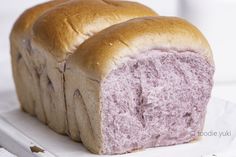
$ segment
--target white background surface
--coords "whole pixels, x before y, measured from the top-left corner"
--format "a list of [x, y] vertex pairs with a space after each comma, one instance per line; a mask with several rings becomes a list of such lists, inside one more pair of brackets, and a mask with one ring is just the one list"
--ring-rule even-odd
[[6, 150], [2, 148], [0, 148], [0, 157], [17, 157]]
[[[215, 86], [213, 90], [213, 95], [225, 99], [236, 102], [236, 60], [235, 62], [236, 54], [235, 49], [236, 41], [235, 37], [236, 37], [236, 0], [136, 0], [144, 4], [145, 4], [155, 10], [161, 15], [170, 16], [180, 16], [185, 18], [199, 27], [200, 30], [204, 33], [210, 44], [213, 50], [216, 65], [215, 82]], [[0, 7], [0, 80], [0, 92], [14, 90], [14, 85], [11, 72], [9, 49], [9, 34], [12, 26], [17, 17], [27, 8], [34, 5], [46, 1], [44, 0], [2, 0]]]

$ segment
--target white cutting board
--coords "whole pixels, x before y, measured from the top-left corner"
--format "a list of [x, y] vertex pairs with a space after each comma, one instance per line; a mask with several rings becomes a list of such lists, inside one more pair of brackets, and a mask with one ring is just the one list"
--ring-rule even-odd
[[[37, 156], [50, 157], [56, 156], [61, 157], [89, 157], [102, 156], [100, 155], [96, 155], [89, 152], [79, 143], [74, 142], [67, 137], [57, 134], [41, 123], [35, 118], [21, 111], [17, 106], [17, 101], [8, 101], [9, 104], [5, 104], [5, 106], [16, 106], [6, 112], [0, 112], [0, 145], [18, 156], [27, 157]], [[209, 103], [205, 126], [204, 133], [209, 135], [202, 136], [199, 140], [186, 144], [166, 147], [153, 148], [123, 155], [117, 155], [114, 157], [187, 157], [206, 157], [210, 156], [225, 157], [236, 157], [236, 104], [215, 98], [212, 98]], [[32, 148], [37, 151], [37, 148], [41, 148], [45, 152], [32, 153]], [[225, 133], [225, 136], [219, 137], [220, 132]], [[213, 132], [217, 132], [217, 135], [210, 135], [215, 133]], [[1, 94], [0, 99], [1, 101]]]

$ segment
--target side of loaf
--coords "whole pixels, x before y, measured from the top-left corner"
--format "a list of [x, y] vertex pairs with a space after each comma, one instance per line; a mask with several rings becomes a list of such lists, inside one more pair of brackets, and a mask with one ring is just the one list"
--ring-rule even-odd
[[123, 22], [133, 18], [145, 16], [156, 16], [157, 14], [149, 8], [141, 4], [135, 2], [102, 0], [55, 0], [34, 7], [24, 12], [17, 20], [12, 30], [10, 38], [13, 73], [17, 93], [22, 109], [30, 114], [35, 116], [41, 121], [46, 124], [56, 132], [69, 135], [73, 140], [80, 141], [80, 132], [78, 128], [78, 124], [74, 114], [74, 106], [67, 105], [65, 98], [64, 72], [67, 58], [72, 54], [77, 47], [87, 39], [103, 29], [117, 23]]
[[150, 17], [138, 18], [114, 25], [98, 33], [81, 44], [78, 48], [67, 60], [65, 75], [65, 92], [67, 101], [70, 106], [74, 106], [76, 119], [79, 126], [80, 136], [83, 143], [90, 151], [100, 154], [120, 154], [130, 152], [139, 149], [161, 146], [165, 146], [184, 143], [194, 140], [198, 137], [198, 132], [203, 130], [206, 111], [206, 107], [210, 97], [213, 84], [214, 65], [212, 53], [207, 41], [197, 28], [184, 20], [172, 17], [162, 17]]
[[57, 0], [53, 1], [38, 5], [32, 8], [26, 10], [18, 19], [15, 23], [12, 29], [10, 36], [11, 59], [12, 63], [12, 69], [17, 93], [22, 109], [32, 115], [37, 115], [37, 117], [40, 121], [45, 122], [47, 121], [45, 115], [40, 96], [39, 88], [40, 85], [38, 81], [38, 70], [36, 70], [33, 59], [38, 59], [38, 55], [33, 53], [32, 47], [30, 42], [31, 36], [31, 28], [35, 20], [42, 14], [49, 9], [64, 2], [63, 0]]

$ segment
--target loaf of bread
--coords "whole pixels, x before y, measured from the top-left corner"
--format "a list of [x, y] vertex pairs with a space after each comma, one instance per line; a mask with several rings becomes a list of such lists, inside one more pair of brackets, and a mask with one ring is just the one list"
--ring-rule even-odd
[[160, 146], [164, 146], [185, 143], [197, 138], [198, 132], [202, 131], [206, 112], [206, 106], [209, 100], [213, 83], [214, 65], [211, 50], [206, 40], [200, 32], [193, 26], [187, 22], [178, 18], [168, 17], [146, 17], [130, 20], [120, 24], [114, 25], [98, 33], [84, 42], [68, 59], [65, 75], [65, 92], [68, 106], [74, 106], [74, 110], [77, 120], [82, 142], [88, 148], [95, 153], [110, 154], [117, 154], [129, 152], [138, 149]]
[[23, 110], [37, 116], [40, 120], [59, 133], [67, 134], [74, 140], [81, 141], [88, 150], [97, 154], [121, 154], [147, 148], [185, 143], [198, 138], [198, 132], [202, 131], [204, 124], [207, 104], [210, 98], [213, 83], [214, 65], [212, 53], [208, 42], [198, 29], [186, 21], [179, 18], [159, 16], [150, 9], [140, 4], [132, 2], [109, 0], [73, 0], [71, 1], [53, 1], [31, 9], [25, 12], [18, 20], [13, 28], [11, 35], [11, 49], [14, 78], [19, 99]]
[[123, 22], [136, 17], [149, 16], [157, 16], [157, 14], [149, 8], [141, 4], [135, 2], [102, 0], [55, 0], [34, 7], [24, 12], [16, 22], [12, 30], [10, 38], [11, 42], [11, 52], [14, 78], [18, 97], [23, 110], [33, 115], [36, 115], [38, 119], [46, 124], [58, 133], [67, 134], [74, 140], [80, 141], [79, 131], [74, 114], [74, 107], [66, 105], [64, 87], [64, 71], [67, 57], [75, 51], [78, 46], [91, 36], [103, 29], [117, 23]]

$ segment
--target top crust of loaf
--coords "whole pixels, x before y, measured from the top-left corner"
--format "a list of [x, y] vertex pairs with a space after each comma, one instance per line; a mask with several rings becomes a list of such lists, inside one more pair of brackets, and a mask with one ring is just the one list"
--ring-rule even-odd
[[22, 37], [24, 38], [28, 36], [32, 26], [35, 21], [38, 17], [39, 16], [44, 12], [51, 8], [64, 2], [66, 1], [64, 0], [53, 0], [55, 1], [51, 1], [41, 4], [37, 5], [24, 11], [22, 15], [18, 18], [13, 27], [12, 30], [10, 37], [11, 40], [14, 41], [20, 41], [21, 43]]
[[207, 41], [198, 29], [186, 21], [182, 19], [174, 17], [152, 17], [136, 18], [120, 24], [114, 25], [98, 33], [91, 38], [87, 40], [69, 57], [68, 62], [68, 67], [77, 66], [76, 68], [79, 69], [90, 78], [95, 79], [99, 81], [107, 75], [109, 71], [117, 67], [117, 65], [121, 62], [121, 58], [127, 57], [131, 57], [135, 54], [144, 52], [151, 49], [171, 50], [172, 49], [179, 51], [177, 52], [192, 51], [198, 53], [207, 59], [209, 63], [214, 64], [211, 50]]
[[76, 46], [80, 45], [85, 40], [94, 34], [107, 27], [114, 24], [126, 21], [132, 18], [144, 16], [156, 16], [157, 14], [149, 8], [145, 6], [135, 2], [122, 1], [106, 0], [71, 0], [59, 6], [54, 7], [38, 18], [33, 26], [33, 40], [37, 47], [41, 48], [55, 56], [58, 61], [62, 61], [66, 58], [68, 54], [72, 53], [76, 48]]

